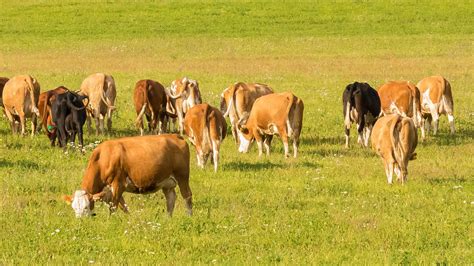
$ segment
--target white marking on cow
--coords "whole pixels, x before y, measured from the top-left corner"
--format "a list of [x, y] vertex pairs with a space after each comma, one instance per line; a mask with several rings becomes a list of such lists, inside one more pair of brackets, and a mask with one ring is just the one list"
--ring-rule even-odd
[[446, 115], [448, 116], [448, 120], [450, 123], [454, 122], [454, 116], [451, 114]]
[[250, 140], [247, 140], [239, 130], [238, 133], [240, 141], [239, 152], [243, 153], [247, 153], [250, 145]]
[[351, 125], [350, 114], [350, 104], [348, 101], [346, 107], [346, 112], [345, 119], [344, 123], [346, 127], [346, 129], [350, 129]]
[[83, 216], [87, 216], [91, 214], [90, 206], [90, 202], [88, 198], [87, 193], [85, 190], [78, 190], [76, 191], [75, 191], [73, 200], [71, 205], [75, 212], [76, 218], [79, 218]]

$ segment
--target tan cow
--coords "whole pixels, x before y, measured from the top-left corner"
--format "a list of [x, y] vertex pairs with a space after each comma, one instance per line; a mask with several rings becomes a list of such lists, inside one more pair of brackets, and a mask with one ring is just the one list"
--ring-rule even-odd
[[89, 76], [82, 82], [79, 94], [82, 95], [88, 96], [89, 100], [89, 103], [87, 107], [87, 115], [88, 113], [87, 121], [89, 133], [92, 131], [91, 124], [91, 119], [94, 118], [96, 126], [96, 133], [97, 135], [104, 132], [104, 119], [107, 119], [107, 129], [110, 133], [112, 126], [112, 113], [115, 108], [114, 104], [116, 96], [116, 87], [114, 79], [111, 75], [107, 75], [102, 73], [97, 73]]
[[454, 106], [450, 83], [442, 76], [433, 76], [422, 79], [417, 85], [422, 95], [422, 108], [423, 118], [421, 130], [423, 140], [425, 137], [425, 126], [427, 131], [429, 130], [432, 119], [434, 125], [433, 130], [433, 134], [436, 135], [438, 130], [439, 116], [442, 114], [447, 114], [448, 119], [450, 126], [451, 135], [455, 133], [453, 110]]
[[412, 118], [416, 127], [420, 127], [421, 121], [421, 111], [420, 92], [416, 86], [408, 81], [391, 81], [379, 87], [378, 92], [380, 99], [381, 103], [382, 115], [393, 114], [398, 114], [402, 116]]
[[219, 157], [219, 152], [221, 143], [225, 137], [227, 132], [227, 125], [225, 119], [222, 114], [218, 109], [207, 104], [198, 104], [188, 110], [185, 117], [184, 124], [184, 130], [190, 141], [196, 148], [198, 165], [203, 169], [209, 157], [212, 155], [211, 159], [214, 165], [214, 171], [217, 172]]
[[0, 77], [0, 107], [3, 107], [3, 103], [2, 96], [4, 87], [6, 83], [9, 79], [5, 77]]
[[407, 181], [408, 170], [407, 169], [409, 160], [414, 160], [416, 157], [415, 149], [417, 145], [417, 132], [412, 119], [401, 116], [397, 114], [391, 114], [378, 119], [374, 126], [371, 138], [372, 148], [382, 158], [388, 183], [392, 185], [393, 173], [395, 172], [397, 176], [397, 180], [401, 180], [402, 184]]
[[183, 134], [184, 126], [184, 119], [186, 112], [196, 104], [201, 104], [202, 100], [198, 82], [194, 80], [185, 77], [182, 79], [178, 79], [173, 81], [169, 90], [167, 90], [168, 97], [169, 99], [167, 109], [168, 112], [177, 116], [178, 120], [178, 125], [180, 134]]
[[93, 151], [83, 177], [81, 189], [74, 192], [73, 197], [65, 196], [65, 200], [71, 203], [77, 217], [91, 214], [94, 207], [94, 202], [100, 200], [109, 204], [111, 211], [115, 211], [117, 206], [128, 214], [128, 208], [123, 197], [123, 193], [127, 192], [140, 194], [151, 193], [161, 190], [165, 196], [167, 204], [167, 212], [171, 216], [174, 209], [176, 196], [175, 187], [179, 186], [181, 194], [185, 201], [188, 215], [192, 215], [192, 193], [189, 186], [190, 162], [189, 148], [185, 140], [177, 135], [164, 134], [160, 135], [121, 138], [107, 141], [102, 143]]
[[289, 157], [288, 137], [293, 140], [293, 148], [294, 156], [296, 159], [299, 142], [299, 138], [302, 128], [304, 105], [302, 100], [288, 91], [283, 93], [269, 94], [261, 97], [256, 100], [253, 106], [248, 119], [244, 117], [239, 127], [239, 133], [240, 143], [239, 152], [247, 153], [251, 144], [254, 139], [257, 143], [260, 157], [262, 154], [262, 146], [265, 145], [267, 156], [270, 152], [271, 141], [274, 134], [278, 134], [282, 140], [284, 146], [285, 158]]
[[137, 115], [136, 124], [139, 129], [142, 136], [144, 131], [143, 120], [143, 115], [147, 117], [149, 131], [155, 134], [157, 126], [159, 135], [164, 132], [166, 128], [165, 119], [166, 113], [166, 106], [167, 102], [165, 90], [162, 84], [156, 81], [150, 80], [141, 80], [136, 83], [134, 93], [134, 103]]
[[253, 83], [245, 83], [239, 82], [232, 85], [225, 89], [221, 95], [221, 99], [220, 108], [222, 113], [224, 113], [224, 117], [229, 117], [230, 121], [232, 134], [236, 143], [239, 144], [239, 138], [237, 132], [239, 123], [242, 118], [248, 116], [256, 99], [260, 97], [274, 92], [267, 84]]
[[44, 92], [39, 95], [38, 107], [39, 109], [41, 119], [41, 123], [47, 135], [50, 140], [51, 146], [54, 146], [57, 135], [56, 125], [53, 121], [51, 111], [51, 107], [56, 98], [56, 96], [64, 93], [68, 91], [67, 87], [60, 86], [55, 89]]
[[38, 108], [37, 108], [40, 91], [40, 85], [34, 78], [29, 75], [19, 75], [12, 78], [6, 82], [2, 95], [2, 99], [5, 109], [5, 113], [11, 124], [12, 131], [14, 134], [18, 132], [18, 121], [20, 122], [21, 130], [21, 135], [25, 134], [25, 118], [31, 118], [32, 129], [31, 136], [35, 135], [36, 130], [37, 117], [40, 115]]

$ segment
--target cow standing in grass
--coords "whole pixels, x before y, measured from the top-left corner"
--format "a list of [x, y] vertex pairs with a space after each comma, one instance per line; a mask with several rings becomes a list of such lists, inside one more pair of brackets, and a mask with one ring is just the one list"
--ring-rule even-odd
[[421, 109], [420, 92], [418, 88], [413, 84], [408, 81], [391, 81], [379, 87], [378, 92], [380, 99], [381, 103], [382, 115], [394, 114], [398, 114], [404, 117], [408, 117], [412, 118], [414, 123], [415, 127], [420, 127], [421, 121]]
[[379, 118], [375, 124], [371, 138], [372, 147], [381, 158], [383, 162], [388, 183], [392, 185], [393, 173], [395, 172], [399, 181], [403, 184], [407, 181], [408, 170], [407, 169], [409, 160], [413, 160], [417, 157], [415, 151], [417, 144], [417, 131], [412, 119], [401, 116], [397, 114], [392, 114]]
[[354, 83], [347, 85], [342, 97], [343, 105], [344, 122], [346, 143], [345, 141], [345, 147], [349, 149], [349, 140], [351, 124], [355, 122], [357, 124], [358, 136], [358, 143], [366, 147], [367, 147], [372, 129], [380, 113], [381, 104], [377, 92], [369, 84], [365, 83], [354, 82]]
[[[149, 131], [156, 134], [157, 133], [162, 134], [166, 129], [166, 113], [167, 97], [163, 85], [156, 81], [150, 80], [141, 80], [136, 83], [133, 97], [136, 113], [137, 113], [136, 124], [140, 131], [140, 135], [143, 135], [144, 131], [143, 120], [143, 116], [145, 116], [148, 122], [148, 127]], [[158, 133], [157, 129], [158, 126]]]
[[179, 186], [181, 194], [185, 201], [188, 215], [192, 215], [192, 193], [189, 186], [190, 162], [189, 148], [185, 140], [177, 135], [164, 134], [160, 135], [121, 138], [107, 141], [102, 143], [93, 151], [83, 177], [81, 189], [76, 191], [72, 197], [66, 196], [66, 200], [71, 202], [77, 217], [91, 214], [95, 201], [102, 200], [109, 204], [111, 212], [115, 210], [118, 205], [124, 212], [128, 213], [128, 208], [123, 197], [124, 192], [141, 194], [150, 193], [160, 190], [165, 194], [168, 215], [172, 215], [174, 209], [176, 196], [175, 187]]
[[221, 95], [221, 99], [220, 108], [225, 117], [229, 117], [230, 120], [232, 136], [237, 144], [239, 143], [239, 139], [237, 131], [238, 129], [238, 125], [241, 121], [241, 119], [248, 116], [256, 99], [262, 96], [273, 93], [273, 90], [268, 85], [257, 83], [247, 83], [239, 82], [230, 86], [223, 91]]
[[12, 78], [6, 82], [2, 94], [2, 99], [4, 106], [5, 113], [11, 125], [12, 132], [15, 134], [19, 132], [18, 123], [21, 128], [21, 135], [25, 135], [25, 128], [26, 118], [31, 118], [32, 131], [31, 133], [32, 137], [36, 131], [37, 119], [40, 116], [39, 109], [37, 108], [40, 91], [40, 85], [34, 78], [29, 75], [20, 75]]
[[107, 130], [110, 132], [112, 128], [112, 113], [115, 108], [114, 104], [116, 96], [116, 87], [114, 79], [111, 75], [107, 75], [102, 73], [97, 73], [89, 76], [82, 82], [79, 94], [87, 96], [89, 100], [87, 107], [87, 121], [89, 133], [92, 131], [91, 122], [92, 117], [95, 121], [96, 131], [96, 135], [104, 133], [104, 120], [107, 120]]
[[282, 140], [284, 147], [284, 152], [285, 158], [289, 157], [289, 147], [288, 139], [293, 139], [293, 157], [297, 157], [300, 133], [302, 128], [304, 105], [302, 100], [289, 92], [283, 93], [269, 94], [261, 97], [256, 100], [248, 117], [248, 119], [244, 117], [239, 127], [238, 133], [240, 138], [239, 152], [245, 153], [248, 152], [251, 143], [255, 140], [257, 143], [260, 157], [263, 152], [263, 146], [265, 146], [266, 154], [270, 155], [271, 142], [274, 134], [279, 135]]
[[455, 134], [454, 117], [453, 112], [454, 106], [452, 93], [450, 84], [443, 76], [432, 76], [422, 79], [417, 85], [422, 95], [422, 108], [423, 118], [421, 127], [422, 139], [425, 139], [425, 130], [429, 132], [431, 121], [433, 121], [433, 134], [436, 135], [438, 130], [439, 118], [440, 114], [447, 114], [448, 119], [450, 126], [450, 133]]
[[43, 127], [49, 140], [50, 140], [51, 146], [55, 146], [55, 142], [57, 135], [57, 129], [56, 125], [53, 121], [51, 112], [51, 108], [52, 104], [55, 100], [57, 95], [59, 95], [69, 91], [66, 87], [61, 86], [51, 90], [47, 91], [40, 94], [39, 99], [38, 106], [40, 114], [41, 120], [41, 124]]
[[217, 172], [220, 146], [227, 133], [227, 124], [222, 114], [218, 109], [207, 104], [198, 104], [187, 111], [184, 122], [184, 130], [190, 141], [196, 147], [196, 151], [198, 164], [203, 169], [209, 157], [212, 159], [214, 166], [214, 171]]
[[178, 79], [173, 81], [170, 89], [166, 91], [168, 97], [167, 110], [172, 116], [177, 116], [178, 122], [179, 133], [182, 134], [184, 133], [184, 118], [188, 110], [194, 106], [202, 103], [202, 99], [200, 90], [198, 82], [194, 80], [185, 77], [182, 79]]

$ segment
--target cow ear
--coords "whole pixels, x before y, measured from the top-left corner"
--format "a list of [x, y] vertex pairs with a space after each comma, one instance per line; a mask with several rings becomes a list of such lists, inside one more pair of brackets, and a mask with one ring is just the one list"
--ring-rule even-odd
[[72, 202], [72, 196], [67, 195], [63, 195], [62, 198], [69, 206]]

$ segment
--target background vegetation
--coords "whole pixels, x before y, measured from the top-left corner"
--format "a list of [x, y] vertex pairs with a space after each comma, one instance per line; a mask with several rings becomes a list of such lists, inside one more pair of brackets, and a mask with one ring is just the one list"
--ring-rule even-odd
[[[320, 1], [316, 2], [184, 1], [134, 2], [116, 1], [0, 1], [0, 77], [28, 73], [38, 79], [43, 92], [61, 85], [76, 90], [87, 75], [98, 71], [114, 75], [118, 88], [117, 112], [114, 117], [114, 132], [108, 136], [86, 136], [87, 142], [137, 134], [134, 124], [135, 115], [131, 100], [134, 84], [138, 79], [151, 78], [169, 86], [171, 80], [185, 76], [199, 80], [204, 100], [218, 106], [220, 91], [236, 81], [265, 82], [278, 91], [291, 91], [303, 99], [306, 105], [300, 157], [284, 161], [281, 141], [275, 140], [272, 156], [257, 159], [256, 148], [249, 154], [239, 154], [230, 135], [224, 142], [219, 172], [215, 175], [209, 166], [204, 170], [198, 169], [193, 155], [191, 182], [195, 204], [193, 218], [185, 217], [182, 199], [178, 199], [173, 219], [166, 218], [164, 198], [161, 193], [145, 196], [125, 194], [132, 213], [109, 215], [106, 207], [98, 205], [96, 218], [76, 219], [71, 209], [61, 199], [61, 195], [72, 193], [80, 184], [90, 151], [85, 156], [75, 153], [64, 155], [60, 149], [49, 147], [47, 138], [43, 133], [32, 138], [12, 136], [6, 118], [0, 119], [0, 264], [27, 263], [144, 263], [148, 264], [219, 263], [283, 263], [287, 264], [320, 263], [340, 264], [435, 263], [470, 264], [474, 262], [473, 241], [474, 174], [473, 157], [474, 144], [473, 75], [474, 8], [471, 1]], [[353, 129], [352, 149], [343, 149], [342, 89], [353, 81], [366, 81], [376, 88], [388, 80], [405, 79], [415, 83], [425, 76], [443, 74], [453, 86], [457, 135], [453, 138], [449, 136], [446, 116], [441, 118], [439, 135], [419, 144], [417, 160], [409, 163], [409, 184], [387, 186], [381, 161], [370, 150], [357, 147]]]

